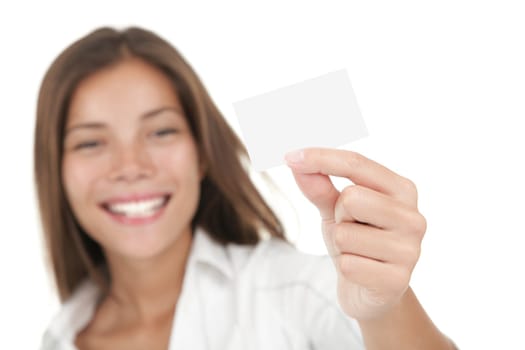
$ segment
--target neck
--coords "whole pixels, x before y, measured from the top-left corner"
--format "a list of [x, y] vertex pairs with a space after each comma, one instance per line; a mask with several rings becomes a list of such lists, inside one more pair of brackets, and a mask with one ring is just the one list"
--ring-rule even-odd
[[140, 323], [149, 323], [168, 314], [173, 314], [182, 286], [186, 264], [192, 242], [191, 229], [184, 230], [174, 244], [157, 256], [138, 261], [116, 256], [107, 256], [108, 265], [111, 278], [111, 284], [109, 294], [107, 298], [109, 302], [113, 303], [121, 317]]

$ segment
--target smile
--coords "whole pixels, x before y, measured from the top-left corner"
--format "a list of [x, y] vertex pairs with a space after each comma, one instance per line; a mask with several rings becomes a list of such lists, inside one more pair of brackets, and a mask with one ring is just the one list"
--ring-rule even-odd
[[140, 198], [121, 199], [107, 202], [101, 204], [101, 207], [116, 220], [123, 223], [136, 224], [146, 223], [160, 216], [170, 199], [172, 195], [156, 195], [158, 196], [140, 199]]

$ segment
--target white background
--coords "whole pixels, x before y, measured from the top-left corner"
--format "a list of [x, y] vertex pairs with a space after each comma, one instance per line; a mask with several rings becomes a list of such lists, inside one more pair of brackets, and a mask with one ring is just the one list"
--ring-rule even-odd
[[[462, 349], [525, 349], [523, 337], [524, 296], [523, 209], [525, 86], [525, 14], [519, 1], [399, 1], [309, 2], [261, 2], [257, 5], [227, 2], [117, 2], [89, 1], [80, 5], [69, 2], [22, 2], [0, 5], [0, 154], [1, 164], [0, 305], [0, 349], [29, 349], [38, 347], [42, 331], [58, 308], [43, 261], [32, 174], [32, 149], [36, 96], [43, 74], [55, 56], [69, 44], [100, 25], [122, 26], [137, 25], [149, 28], [172, 42], [194, 67], [222, 112], [238, 131], [231, 103], [340, 68], [346, 67], [371, 136], [347, 146], [415, 181], [420, 192], [419, 209], [429, 221], [422, 254], [411, 283], [422, 304], [442, 331], [454, 339]], [[269, 171], [297, 211], [297, 216], [285, 200], [274, 201], [300, 249], [316, 253], [324, 252], [316, 209], [299, 193], [288, 169], [283, 166]], [[338, 181], [338, 187], [349, 183]]]

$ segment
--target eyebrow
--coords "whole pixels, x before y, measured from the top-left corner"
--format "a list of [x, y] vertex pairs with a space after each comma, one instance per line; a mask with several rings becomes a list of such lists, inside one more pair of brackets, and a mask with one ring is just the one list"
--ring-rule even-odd
[[[140, 120], [143, 121], [159, 115], [163, 112], [167, 111], [171, 111], [176, 112], [176, 114], [182, 117], [183, 115], [181, 111], [178, 107], [172, 106], [164, 106], [148, 111], [144, 113], [140, 116]], [[85, 128], [94, 129], [105, 128], [106, 124], [99, 122], [88, 122], [84, 123], [75, 124], [65, 130], [65, 135], [69, 134], [70, 132], [75, 130]]]

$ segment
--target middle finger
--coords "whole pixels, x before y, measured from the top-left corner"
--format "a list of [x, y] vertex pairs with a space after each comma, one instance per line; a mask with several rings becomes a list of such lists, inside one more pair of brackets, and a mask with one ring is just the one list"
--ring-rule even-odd
[[352, 185], [345, 188], [337, 200], [335, 206], [334, 218], [336, 223], [344, 221], [350, 221], [368, 224], [380, 228], [392, 230], [404, 227], [406, 223], [415, 219], [415, 214], [413, 208], [384, 194], [362, 186], [356, 185]]

